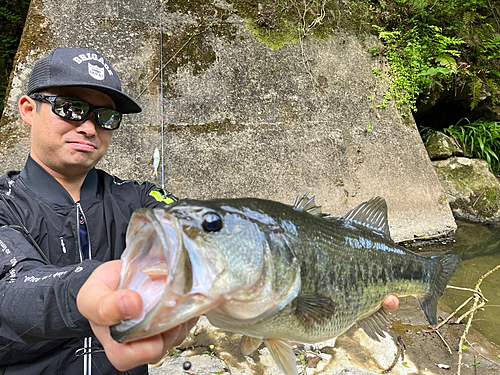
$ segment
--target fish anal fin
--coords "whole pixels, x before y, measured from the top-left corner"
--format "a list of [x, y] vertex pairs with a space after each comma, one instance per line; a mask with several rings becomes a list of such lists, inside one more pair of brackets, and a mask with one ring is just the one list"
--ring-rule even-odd
[[298, 375], [298, 371], [296, 363], [296, 358], [293, 352], [291, 345], [288, 341], [277, 339], [265, 339], [264, 342], [271, 354], [279, 369], [286, 375]]
[[241, 340], [240, 345], [242, 352], [245, 355], [249, 355], [259, 348], [263, 341], [262, 339], [259, 339], [247, 336], [243, 336]]
[[437, 262], [438, 269], [434, 286], [430, 294], [423, 299], [420, 299], [420, 303], [427, 319], [432, 326], [437, 325], [437, 315], [438, 299], [444, 294], [446, 286], [451, 278], [456, 268], [460, 262], [460, 257], [456, 255], [448, 254], [449, 255], [437, 256], [431, 258]]
[[358, 223], [371, 229], [377, 231], [390, 238], [390, 234], [387, 216], [387, 205], [385, 199], [382, 197], [375, 197], [370, 200], [362, 203], [343, 217], [344, 220]]
[[373, 314], [357, 322], [358, 326], [361, 327], [370, 338], [377, 341], [381, 341], [379, 337], [385, 337], [384, 331], [389, 327], [391, 323], [386, 311], [382, 308]]
[[327, 322], [335, 312], [335, 306], [333, 302], [330, 298], [320, 295], [303, 293], [305, 294], [299, 294], [292, 302], [292, 316], [299, 321], [300, 324], [307, 328], [314, 326], [316, 324], [320, 325], [327, 323]]

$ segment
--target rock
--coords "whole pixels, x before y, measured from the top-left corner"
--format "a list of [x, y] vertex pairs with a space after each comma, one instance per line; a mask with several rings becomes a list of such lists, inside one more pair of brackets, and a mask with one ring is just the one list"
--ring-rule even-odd
[[432, 162], [442, 186], [446, 193], [451, 208], [455, 217], [462, 220], [478, 222], [497, 221], [500, 219], [500, 184], [498, 180], [491, 172], [487, 162], [480, 159], [471, 159], [463, 157], [452, 157], [445, 160], [440, 160]]
[[[391, 314], [392, 326], [387, 335], [378, 342], [371, 339], [360, 329], [354, 326], [336, 340], [335, 345], [331, 340], [315, 346], [299, 344], [295, 350], [299, 372], [306, 375], [320, 374], [331, 375], [375, 375], [381, 373], [392, 365], [398, 353], [398, 348], [405, 347], [404, 355], [398, 358], [394, 367], [389, 373], [393, 375], [408, 375], [412, 374], [437, 375], [445, 374], [439, 364], [450, 367], [449, 374], [456, 374], [458, 359], [458, 343], [465, 327], [459, 324], [444, 325], [439, 331], [444, 340], [449, 344], [453, 354], [450, 354], [445, 344], [437, 334], [427, 330], [428, 326], [423, 313], [416, 298], [403, 298], [399, 309]], [[181, 346], [171, 353], [159, 367], [150, 370], [150, 375], [215, 374], [250, 375], [254, 374], [267, 375], [283, 375], [277, 368], [267, 349], [264, 345], [249, 356], [242, 356], [239, 346], [240, 335], [213, 328], [203, 316], [190, 336]], [[498, 369], [495, 364], [500, 352], [498, 348], [472, 328], [466, 338], [475, 349], [465, 351], [462, 363], [465, 369], [470, 369], [477, 360], [475, 356], [478, 351], [486, 359], [481, 361], [481, 371], [477, 374], [495, 374]], [[192, 364], [189, 371], [183, 371], [183, 365], [187, 360]], [[311, 366], [306, 368], [302, 364], [302, 359]]]
[[426, 149], [428, 153], [431, 160], [442, 159], [446, 159], [452, 156], [463, 156], [464, 153], [462, 148], [456, 139], [445, 134], [441, 132], [436, 132], [428, 141], [426, 145]]

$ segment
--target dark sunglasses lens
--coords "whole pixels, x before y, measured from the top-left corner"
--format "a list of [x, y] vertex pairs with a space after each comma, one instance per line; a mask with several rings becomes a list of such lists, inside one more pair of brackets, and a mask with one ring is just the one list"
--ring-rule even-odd
[[115, 110], [111, 109], [103, 108], [99, 108], [101, 109], [96, 110], [96, 114], [97, 120], [99, 124], [102, 128], [110, 130], [114, 130], [118, 128], [120, 124], [122, 117], [121, 113]]
[[57, 96], [55, 100], [53, 105], [53, 109], [54, 113], [63, 118], [68, 120], [79, 121], [84, 120], [88, 113], [90, 109], [89, 105], [85, 102], [61, 96]]

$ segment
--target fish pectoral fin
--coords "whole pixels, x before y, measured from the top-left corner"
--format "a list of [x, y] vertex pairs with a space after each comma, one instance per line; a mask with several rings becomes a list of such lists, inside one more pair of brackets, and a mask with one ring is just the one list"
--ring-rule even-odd
[[330, 298], [320, 295], [303, 293], [305, 294], [299, 294], [292, 302], [292, 316], [302, 325], [306, 328], [309, 328], [316, 324], [324, 324], [328, 321], [335, 311], [335, 307], [333, 302]]
[[387, 313], [382, 307], [376, 312], [368, 317], [357, 322], [357, 323], [365, 332], [372, 340], [380, 341], [379, 337], [385, 337], [384, 331], [386, 330], [391, 323]]
[[263, 341], [262, 339], [259, 339], [247, 336], [243, 336], [240, 345], [242, 352], [245, 355], [249, 355], [259, 348]]
[[263, 341], [271, 353], [271, 355], [279, 368], [285, 375], [298, 375], [298, 371], [296, 363], [296, 358], [293, 352], [291, 345], [288, 341], [277, 339], [267, 339]]

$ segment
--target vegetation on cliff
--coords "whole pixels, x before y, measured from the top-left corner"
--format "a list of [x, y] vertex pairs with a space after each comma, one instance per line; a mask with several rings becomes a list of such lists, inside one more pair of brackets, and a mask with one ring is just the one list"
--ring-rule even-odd
[[19, 44], [30, 1], [28, 0], [5, 0], [0, 5], [0, 92], [0, 118], [4, 107], [5, 93], [12, 68], [13, 61]]
[[471, 111], [487, 94], [495, 104], [499, 103], [500, 71], [500, 5], [498, 0], [451, 0], [447, 1], [415, 0], [380, 1], [376, 9], [379, 36], [384, 44], [384, 52], [390, 64], [390, 72], [393, 82], [391, 89], [398, 103], [407, 103], [416, 111], [418, 101], [425, 102], [441, 92], [453, 90], [460, 91], [467, 87], [469, 94]]
[[278, 49], [289, 43], [300, 42], [309, 37], [327, 37], [341, 29], [348, 29], [359, 34], [376, 33], [383, 44], [383, 48], [371, 47], [373, 55], [383, 54], [391, 65], [388, 75], [392, 83], [390, 88], [391, 96], [400, 105], [409, 105], [413, 111], [417, 111], [417, 102], [424, 102], [443, 91], [458, 89], [468, 86], [471, 110], [475, 107], [487, 92], [497, 104], [499, 100], [500, 74], [500, 4], [498, 0], [377, 0], [354, 0], [347, 2], [319, 0], [230, 0], [238, 11], [239, 15], [248, 19], [249, 25], [261, 42], [274, 49]]

